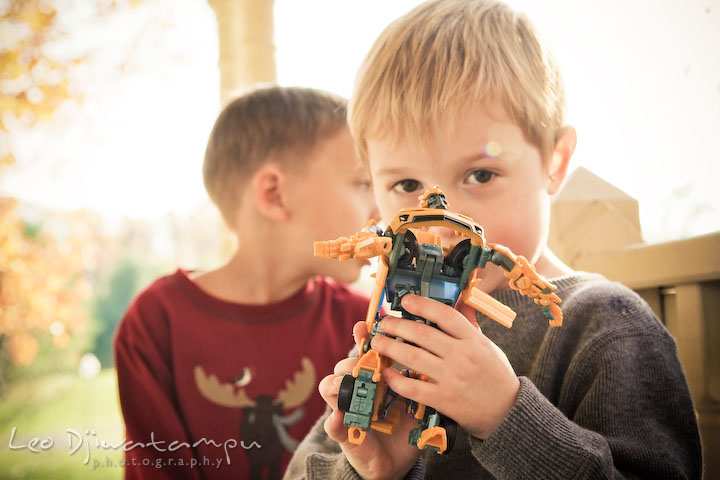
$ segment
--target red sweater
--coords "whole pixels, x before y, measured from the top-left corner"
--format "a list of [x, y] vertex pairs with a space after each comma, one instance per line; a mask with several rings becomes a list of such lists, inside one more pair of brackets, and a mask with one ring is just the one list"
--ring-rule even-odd
[[308, 282], [305, 288], [286, 300], [268, 305], [242, 305], [220, 300], [205, 293], [179, 269], [175, 274], [158, 279], [132, 302], [116, 333], [114, 347], [120, 399], [126, 427], [126, 478], [206, 478], [279, 478], [288, 462], [295, 444], [301, 440], [324, 410], [325, 404], [317, 391], [317, 382], [331, 372], [335, 363], [346, 356], [352, 345], [352, 325], [365, 317], [369, 299], [339, 284], [318, 277]]

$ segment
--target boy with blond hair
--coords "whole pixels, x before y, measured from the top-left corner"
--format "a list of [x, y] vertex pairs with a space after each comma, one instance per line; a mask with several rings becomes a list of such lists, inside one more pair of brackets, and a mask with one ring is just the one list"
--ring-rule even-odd
[[[456, 309], [424, 297], [407, 295], [402, 300], [403, 309], [438, 326], [385, 316], [381, 335], [373, 336], [372, 349], [413, 371], [426, 375], [430, 381], [418, 381], [387, 367], [382, 374], [389, 387], [403, 397], [422, 403], [455, 420], [461, 429], [451, 450], [440, 455], [408, 445], [408, 433], [418, 422], [405, 415], [391, 436], [370, 430], [362, 444], [351, 443], [336, 401], [343, 374], [350, 372], [358, 359], [342, 359], [318, 387], [332, 412], [320, 420], [296, 452], [285, 477], [390, 479], [403, 478], [700, 478], [702, 469], [700, 442], [691, 398], [676, 352], [674, 341], [645, 303], [630, 290], [597, 275], [572, 271], [552, 254], [546, 246], [551, 196], [560, 188], [576, 143], [575, 130], [563, 123], [564, 94], [557, 68], [526, 18], [493, 0], [435, 0], [422, 4], [389, 26], [380, 36], [362, 65], [350, 105], [349, 121], [360, 155], [370, 172], [381, 217], [388, 222], [402, 207], [413, 207], [424, 190], [438, 184], [454, 211], [468, 215], [484, 226], [486, 238], [524, 256], [557, 287], [565, 319], [562, 328], [551, 328], [533, 303], [508, 286], [500, 268], [481, 270], [481, 288], [519, 314], [511, 330], [461, 305]], [[438, 230], [444, 247], [458, 242], [449, 230]], [[355, 340], [369, 336], [362, 322], [355, 326]]]
[[350, 348], [352, 324], [364, 317], [368, 298], [324, 277], [328, 276], [347, 283], [357, 279], [363, 264], [358, 260], [336, 265], [314, 258], [310, 247], [317, 236], [336, 236], [377, 214], [367, 174], [357, 156], [346, 123], [346, 100], [328, 93], [304, 88], [264, 87], [233, 100], [218, 117], [207, 146], [203, 177], [210, 196], [238, 240], [234, 256], [222, 267], [203, 273], [180, 270], [153, 283], [133, 301], [116, 333], [114, 346], [120, 398], [127, 434], [125, 478], [279, 478], [292, 450], [326, 408], [316, 384]]

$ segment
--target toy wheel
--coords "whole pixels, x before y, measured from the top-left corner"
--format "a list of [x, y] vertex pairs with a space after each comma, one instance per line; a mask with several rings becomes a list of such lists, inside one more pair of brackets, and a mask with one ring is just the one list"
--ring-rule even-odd
[[406, 266], [411, 264], [414, 259], [418, 257], [419, 251], [416, 236], [409, 230], [407, 230], [404, 235], [403, 243], [404, 245], [404, 252], [398, 260], [397, 265], [400, 266]]
[[464, 261], [471, 248], [471, 240], [468, 238], [458, 243], [447, 257], [445, 262], [449, 267], [453, 268], [458, 276], [461, 275], [464, 269]]
[[345, 412], [349, 411], [353, 395], [355, 379], [351, 374], [346, 374], [343, 378], [339, 389], [338, 396], [338, 407], [341, 411]]

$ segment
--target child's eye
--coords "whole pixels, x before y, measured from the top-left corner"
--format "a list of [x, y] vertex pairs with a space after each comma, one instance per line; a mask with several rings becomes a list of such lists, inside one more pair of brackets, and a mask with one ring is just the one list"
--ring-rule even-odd
[[393, 185], [391, 189], [398, 193], [413, 193], [421, 188], [421, 184], [418, 180], [406, 179], [398, 182]]
[[496, 174], [488, 170], [483, 169], [479, 169], [474, 171], [470, 173], [466, 181], [471, 184], [484, 184], [490, 181]]

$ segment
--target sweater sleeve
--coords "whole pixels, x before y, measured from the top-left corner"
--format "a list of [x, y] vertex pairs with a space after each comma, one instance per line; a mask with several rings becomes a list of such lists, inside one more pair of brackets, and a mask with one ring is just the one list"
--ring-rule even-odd
[[355, 480], [360, 478], [346, 459], [338, 443], [330, 439], [324, 431], [324, 423], [330, 412], [329, 408], [318, 420], [295, 451], [284, 476], [284, 480], [299, 479], [332, 479]]
[[[283, 478], [285, 480], [361, 480], [361, 478], [347, 460], [342, 451], [339, 444], [328, 437], [324, 429], [324, 423], [330, 413], [329, 406], [324, 415], [322, 415], [295, 451]], [[423, 461], [421, 456], [405, 477], [405, 480], [422, 480], [425, 476], [425, 470]]]
[[157, 479], [200, 479], [200, 469], [186, 467], [197, 465], [188, 434], [179, 414], [176, 396], [174, 392], [167, 317], [159, 301], [145, 291], [130, 307], [117, 330], [114, 341], [114, 350], [120, 402], [125, 424], [128, 447], [125, 454], [125, 479], [130, 480], [150, 478]]
[[476, 459], [497, 478], [597, 479], [604, 478], [700, 478], [702, 469], [701, 449], [692, 404], [682, 370], [676, 355], [674, 342], [668, 334], [659, 332], [641, 334], [625, 331], [617, 335], [609, 334], [578, 353], [578, 364], [569, 373], [557, 408], [526, 378], [521, 376], [521, 386], [517, 402], [500, 427], [485, 442], [471, 438], [471, 450]]

